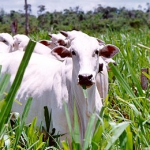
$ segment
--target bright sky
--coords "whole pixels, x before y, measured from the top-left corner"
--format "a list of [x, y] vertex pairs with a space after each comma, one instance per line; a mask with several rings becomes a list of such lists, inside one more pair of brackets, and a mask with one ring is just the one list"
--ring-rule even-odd
[[[98, 4], [100, 4], [104, 7], [109, 6], [111, 6], [119, 8], [124, 6], [129, 9], [138, 9], [139, 4], [140, 5], [142, 6], [142, 10], [145, 8], [147, 8], [146, 3], [148, 3], [149, 0], [124, 0], [124, 3], [123, 0], [27, 0], [28, 4], [31, 4], [32, 8], [32, 14], [37, 15], [38, 6], [40, 5], [44, 5], [46, 7], [46, 11], [48, 11], [52, 12], [55, 10], [62, 10], [66, 8], [80, 6], [81, 9], [85, 11], [90, 10], [92, 10], [98, 6]], [[0, 8], [3, 8], [8, 14], [10, 11], [11, 10], [16, 10], [14, 11], [23, 10], [24, 12], [24, 0], [0, 0]]]

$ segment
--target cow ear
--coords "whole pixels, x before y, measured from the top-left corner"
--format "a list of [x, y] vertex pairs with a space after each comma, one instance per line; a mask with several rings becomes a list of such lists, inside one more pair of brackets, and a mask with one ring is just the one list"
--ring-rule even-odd
[[113, 45], [109, 44], [108, 44], [104, 46], [100, 51], [99, 55], [107, 58], [111, 58], [119, 52], [119, 48]]
[[59, 46], [55, 48], [51, 51], [52, 55], [54, 55], [58, 60], [62, 61], [67, 57], [71, 57], [72, 56], [70, 51], [65, 47], [61, 46]]
[[56, 42], [60, 44], [58, 45], [64, 46], [68, 45], [67, 44], [64, 40], [60, 39]]
[[66, 37], [68, 37], [68, 33], [65, 31], [60, 31], [60, 33]]
[[52, 38], [52, 34], [50, 33], [48, 33], [48, 35], [51, 39]]
[[46, 46], [47, 46], [51, 45], [51, 41], [45, 40], [41, 40], [38, 42]]
[[100, 45], [104, 45], [105, 43], [105, 42], [99, 39], [97, 39], [97, 40], [99, 44]]

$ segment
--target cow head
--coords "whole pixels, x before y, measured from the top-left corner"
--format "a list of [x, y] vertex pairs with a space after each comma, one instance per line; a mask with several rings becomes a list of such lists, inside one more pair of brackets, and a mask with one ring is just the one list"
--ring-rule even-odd
[[13, 43], [13, 39], [11, 35], [7, 33], [0, 33], [0, 42], [2, 42], [7, 46], [9, 47], [9, 51], [12, 51]]
[[69, 37], [70, 41], [70, 47], [68, 48], [61, 46], [57, 47], [52, 50], [52, 54], [58, 58], [56, 59], [63, 59], [67, 57], [71, 57], [73, 62], [73, 79], [75, 78], [78, 84], [82, 86], [90, 87], [91, 86], [95, 83], [95, 79], [97, 74], [99, 70], [99, 56], [110, 58], [112, 57], [119, 52], [119, 49], [115, 46], [110, 44], [106, 45], [100, 45], [97, 39], [93, 37], [91, 37], [81, 32], [79, 34], [71, 36], [71, 34], [66, 32], [66, 36]]
[[29, 37], [25, 35], [21, 34], [16, 34], [18, 35], [13, 36], [14, 41], [13, 45], [14, 49], [14, 51], [17, 50], [24, 50], [27, 45], [29, 41]]

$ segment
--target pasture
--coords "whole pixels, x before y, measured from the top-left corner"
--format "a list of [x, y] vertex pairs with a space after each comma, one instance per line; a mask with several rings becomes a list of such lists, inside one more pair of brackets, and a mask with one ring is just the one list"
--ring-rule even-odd
[[[116, 45], [120, 49], [120, 53], [113, 58], [116, 62], [117, 66], [110, 64], [109, 79], [109, 92], [99, 116], [92, 113], [88, 126], [84, 140], [85, 138], [83, 145], [80, 144], [79, 139], [80, 131], [79, 133], [76, 109], [74, 106], [74, 121], [75, 127], [74, 131], [72, 130], [69, 116], [67, 108], [65, 107], [69, 129], [72, 139], [72, 149], [77, 150], [85, 150], [89, 149], [94, 150], [106, 150], [110, 149], [115, 150], [145, 150], [150, 149], [150, 136], [149, 138], [150, 130], [150, 83], [145, 91], [141, 86], [141, 68], [149, 68], [149, 73], [144, 75], [150, 80], [150, 31], [146, 29], [144, 30], [133, 30], [129, 32], [118, 32], [108, 31], [102, 34], [99, 33], [92, 35], [108, 43]], [[7, 73], [3, 78], [0, 83], [0, 145], [0, 149], [19, 150], [37, 150], [60, 149], [69, 150], [70, 148], [67, 141], [59, 141], [59, 135], [55, 131], [51, 125], [51, 118], [50, 111], [45, 107], [44, 109], [47, 126], [51, 126], [51, 131], [36, 126], [36, 116], [30, 126], [25, 125], [25, 120], [33, 100], [29, 98], [22, 116], [17, 113], [15, 114], [17, 119], [15, 123], [11, 123], [9, 114], [15, 93], [16, 93], [22, 78], [23, 70], [26, 66], [31, 53], [35, 43], [31, 42], [26, 51], [26, 61], [22, 63], [17, 77], [8, 94], [5, 91], [10, 77]], [[30, 35], [33, 40], [48, 39], [47, 32], [41, 31], [38, 33]], [[96, 128], [92, 129], [95, 117], [97, 120]], [[92, 134], [92, 130], [94, 130], [94, 134]], [[4, 94], [6, 97], [3, 99]]]

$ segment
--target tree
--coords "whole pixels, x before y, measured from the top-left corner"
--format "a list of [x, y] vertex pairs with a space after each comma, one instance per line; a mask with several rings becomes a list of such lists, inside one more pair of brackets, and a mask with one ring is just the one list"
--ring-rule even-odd
[[0, 12], [0, 22], [3, 22], [4, 14], [5, 16], [5, 12], [1, 7]]
[[17, 34], [17, 29], [18, 23], [16, 18], [11, 24], [11, 31], [13, 35]]
[[37, 11], [38, 15], [41, 15], [46, 9], [44, 5], [39, 5], [38, 8], [40, 10]]
[[[29, 5], [27, 4], [27, 0], [25, 0], [25, 5], [24, 8], [25, 8], [25, 34], [28, 35], [28, 32], [29, 32], [28, 11], [29, 10]], [[31, 10], [31, 7], [30, 7], [30, 10]], [[31, 6], [31, 5], [30, 5]]]
[[150, 12], [150, 3], [146, 3], [147, 7], [147, 12]]

